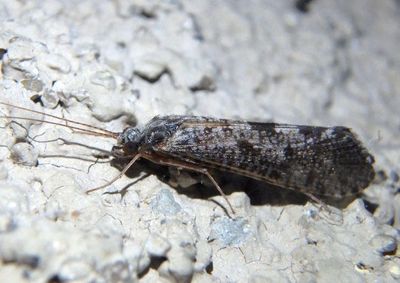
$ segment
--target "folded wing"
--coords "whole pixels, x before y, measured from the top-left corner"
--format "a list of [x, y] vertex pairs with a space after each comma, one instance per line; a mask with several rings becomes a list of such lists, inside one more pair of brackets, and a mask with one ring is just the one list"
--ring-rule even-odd
[[280, 186], [318, 195], [341, 197], [358, 193], [370, 183], [374, 175], [372, 164], [374, 160], [356, 137], [347, 127], [334, 127], [330, 128], [322, 127], [302, 126], [268, 123], [256, 123], [196, 117], [186, 117], [180, 125], [168, 140], [154, 148], [155, 151], [186, 162], [195, 163], [203, 167], [225, 170]]

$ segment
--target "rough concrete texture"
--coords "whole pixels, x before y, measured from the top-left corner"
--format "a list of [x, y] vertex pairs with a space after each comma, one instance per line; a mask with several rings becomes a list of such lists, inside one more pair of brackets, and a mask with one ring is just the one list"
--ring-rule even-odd
[[[7, 282], [264, 282], [394, 282], [400, 280], [400, 261], [398, 248], [400, 217], [399, 171], [400, 157], [400, 78], [400, 2], [395, 0], [313, 1], [303, 8], [292, 0], [212, 1], [144, 1], [138, 0], [90, 1], [0, 1], [0, 100], [119, 132], [129, 124], [142, 125], [155, 115], [170, 114], [190, 114], [261, 121], [322, 125], [345, 125], [353, 128], [376, 158], [377, 179], [360, 197], [339, 208], [321, 209], [310, 201], [301, 203], [264, 199], [262, 204], [244, 191], [252, 188], [234, 182], [227, 186], [239, 186], [227, 196], [237, 212], [235, 219], [227, 218], [224, 199], [205, 186], [185, 177], [180, 187], [173, 186], [173, 171], [158, 166], [152, 172], [148, 163], [137, 164], [134, 171], [103, 190], [87, 195], [86, 190], [103, 184], [121, 171], [94, 148], [109, 150], [116, 142], [108, 138], [90, 136], [38, 121], [20, 121], [11, 124], [9, 119], [0, 119], [0, 282]], [[45, 117], [1, 105], [1, 114], [41, 119]], [[211, 196], [202, 196], [202, 190], [212, 191]]]

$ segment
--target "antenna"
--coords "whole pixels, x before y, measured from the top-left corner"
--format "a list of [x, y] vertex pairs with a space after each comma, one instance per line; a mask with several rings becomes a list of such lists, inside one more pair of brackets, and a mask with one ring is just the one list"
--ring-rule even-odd
[[[19, 106], [3, 102], [0, 102], [0, 105], [4, 105], [10, 107], [22, 110], [33, 113], [39, 114], [56, 119], [61, 121], [65, 121], [66, 124], [62, 124], [62, 123], [45, 120], [16, 116], [0, 116], [1, 118], [32, 121], [39, 122], [56, 125], [73, 129], [80, 131], [85, 134], [97, 136], [109, 137], [117, 139], [119, 133], [114, 132], [103, 129], [99, 127], [94, 126], [84, 123], [64, 118], [59, 117], [55, 115], [49, 114], [39, 111], [34, 110]], [[71, 123], [76, 125], [68, 125], [67, 123]], [[85, 126], [94, 130], [84, 128]], [[78, 127], [82, 125], [83, 127]]]

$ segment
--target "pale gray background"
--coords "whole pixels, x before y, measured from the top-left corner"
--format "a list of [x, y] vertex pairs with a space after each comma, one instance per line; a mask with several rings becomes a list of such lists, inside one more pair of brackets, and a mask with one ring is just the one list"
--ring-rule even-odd
[[[174, 189], [154, 174], [128, 187], [124, 194], [104, 194], [97, 192], [88, 196], [84, 192], [109, 180], [119, 172], [107, 162], [93, 164], [95, 151], [81, 146], [67, 145], [60, 141], [42, 143], [31, 141], [22, 127], [15, 124], [5, 127], [9, 120], [2, 119], [0, 135], [0, 282], [45, 282], [50, 279], [71, 282], [155, 282], [192, 281], [200, 282], [394, 282], [400, 278], [400, 263], [397, 250], [399, 219], [399, 148], [400, 114], [400, 2], [393, 0], [312, 1], [307, 12], [296, 10], [294, 1], [253, 0], [249, 1], [141, 1], [116, 0], [112, 1], [0, 1], [1, 100], [118, 131], [130, 123], [144, 124], [156, 114], [192, 114], [260, 121], [321, 125], [344, 125], [353, 129], [375, 157], [379, 177], [364, 193], [370, 204], [368, 212], [359, 198], [346, 207], [331, 214], [320, 210], [313, 204], [250, 205], [250, 198], [240, 189], [228, 196], [238, 213], [238, 220], [229, 220], [216, 202], [225, 205], [221, 197], [204, 198], [194, 197]], [[67, 129], [39, 123], [20, 122], [36, 140], [49, 141], [59, 137], [109, 150], [115, 141], [73, 133]], [[106, 190], [118, 191], [135, 181], [137, 177], [124, 177]], [[2, 113], [27, 117], [34, 115], [1, 106]], [[40, 95], [44, 108], [29, 99], [34, 95]], [[91, 159], [86, 161], [70, 157]]]

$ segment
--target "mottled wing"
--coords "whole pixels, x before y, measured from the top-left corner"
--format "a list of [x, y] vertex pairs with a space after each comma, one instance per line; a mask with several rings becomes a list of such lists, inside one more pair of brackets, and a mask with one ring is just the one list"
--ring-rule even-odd
[[327, 128], [323, 127], [299, 126], [268, 123], [256, 123], [205, 118], [199, 117], [186, 117], [165, 142], [153, 149], [158, 152], [185, 161], [195, 163], [202, 167], [209, 168], [217, 168], [260, 180], [276, 185], [318, 195], [341, 197], [358, 193], [370, 183], [374, 175], [372, 164], [374, 161], [372, 157], [348, 128], [340, 127]]

